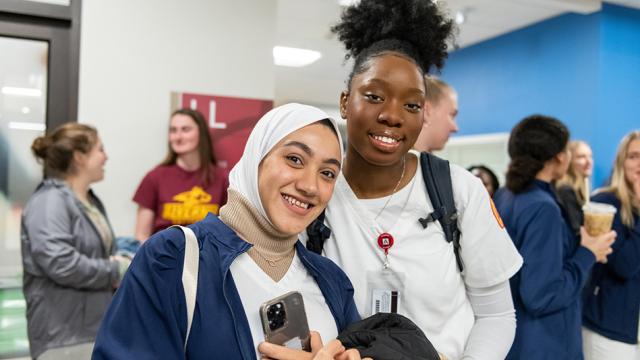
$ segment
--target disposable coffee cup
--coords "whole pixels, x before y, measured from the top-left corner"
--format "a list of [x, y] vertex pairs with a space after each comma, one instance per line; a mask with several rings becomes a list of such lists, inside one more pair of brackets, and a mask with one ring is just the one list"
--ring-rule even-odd
[[614, 216], [617, 210], [614, 206], [608, 204], [593, 202], [589, 202], [583, 206], [584, 220], [584, 225], [587, 232], [592, 236], [598, 236], [610, 232]]

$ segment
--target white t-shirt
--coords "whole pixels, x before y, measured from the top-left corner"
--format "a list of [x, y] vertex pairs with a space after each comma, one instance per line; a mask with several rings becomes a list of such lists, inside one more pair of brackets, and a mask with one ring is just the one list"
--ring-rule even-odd
[[319, 332], [324, 343], [337, 337], [337, 326], [323, 295], [315, 280], [309, 273], [296, 254], [288, 271], [280, 281], [276, 282], [260, 269], [247, 253], [243, 253], [234, 260], [230, 267], [231, 272], [247, 317], [256, 351], [257, 359], [261, 359], [257, 346], [264, 341], [264, 334], [259, 313], [260, 306], [265, 302], [291, 291], [299, 291], [303, 298], [309, 329]]
[[375, 217], [389, 198], [362, 200], [357, 198], [342, 175], [338, 177], [333, 196], [326, 211], [326, 223], [332, 230], [331, 236], [324, 245], [324, 254], [339, 265], [349, 277], [355, 288], [355, 302], [362, 317], [367, 317], [365, 310], [371, 301], [368, 293], [367, 272], [381, 271], [384, 261], [384, 252], [378, 247], [377, 238], [381, 232], [389, 232], [396, 240], [389, 252], [390, 269], [394, 272], [404, 274], [405, 281], [398, 312], [410, 318], [422, 329], [438, 351], [451, 359], [461, 359], [471, 328], [474, 324], [474, 314], [466, 294], [465, 285], [478, 288], [493, 286], [507, 280], [518, 271], [522, 264], [522, 260], [497, 214], [484, 187], [479, 179], [455, 164], [450, 165], [455, 205], [458, 212], [458, 226], [462, 233], [460, 241], [464, 272], [461, 276], [457, 266], [452, 244], [448, 243], [438, 222], [431, 222], [425, 230], [417, 219], [425, 217], [433, 211], [419, 163], [416, 174], [410, 183], [393, 195], [386, 207], [374, 222]]

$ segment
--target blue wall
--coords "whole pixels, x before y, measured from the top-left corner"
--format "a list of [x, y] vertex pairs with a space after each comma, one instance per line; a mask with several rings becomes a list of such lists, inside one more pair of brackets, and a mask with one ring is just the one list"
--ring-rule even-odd
[[598, 97], [599, 110], [598, 115], [598, 120], [594, 127], [595, 131], [592, 141], [598, 158], [596, 165], [596, 172], [608, 175], [615, 157], [619, 140], [632, 129], [640, 129], [640, 11], [616, 6], [608, 6], [604, 8], [602, 19], [602, 29], [600, 63], [600, 89]]
[[586, 140], [592, 145], [596, 164], [594, 179], [595, 185], [601, 185], [610, 172], [618, 142], [624, 134], [635, 128], [640, 128], [640, 11], [606, 4], [600, 12], [589, 15], [566, 14], [452, 53], [441, 76], [459, 92], [460, 112], [458, 119], [462, 135], [498, 132], [508, 132], [522, 118], [535, 112], [557, 117], [569, 126], [573, 138]]

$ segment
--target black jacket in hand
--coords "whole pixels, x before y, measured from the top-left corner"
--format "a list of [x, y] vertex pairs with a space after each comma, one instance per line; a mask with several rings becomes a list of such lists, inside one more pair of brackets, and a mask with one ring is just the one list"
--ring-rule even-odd
[[437, 352], [420, 328], [409, 319], [401, 315], [386, 313], [379, 313], [352, 324], [340, 333], [338, 338], [347, 349], [354, 348], [358, 350], [363, 358], [370, 357], [376, 360], [439, 360], [440, 358]]

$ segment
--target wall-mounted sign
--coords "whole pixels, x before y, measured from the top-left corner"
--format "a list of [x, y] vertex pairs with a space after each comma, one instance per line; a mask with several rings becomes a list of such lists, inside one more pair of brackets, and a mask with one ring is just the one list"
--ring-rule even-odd
[[200, 111], [208, 120], [215, 154], [220, 166], [230, 169], [239, 161], [250, 133], [257, 121], [267, 112], [273, 108], [273, 100], [265, 100], [189, 93], [172, 93], [172, 111], [181, 108], [190, 108]]

